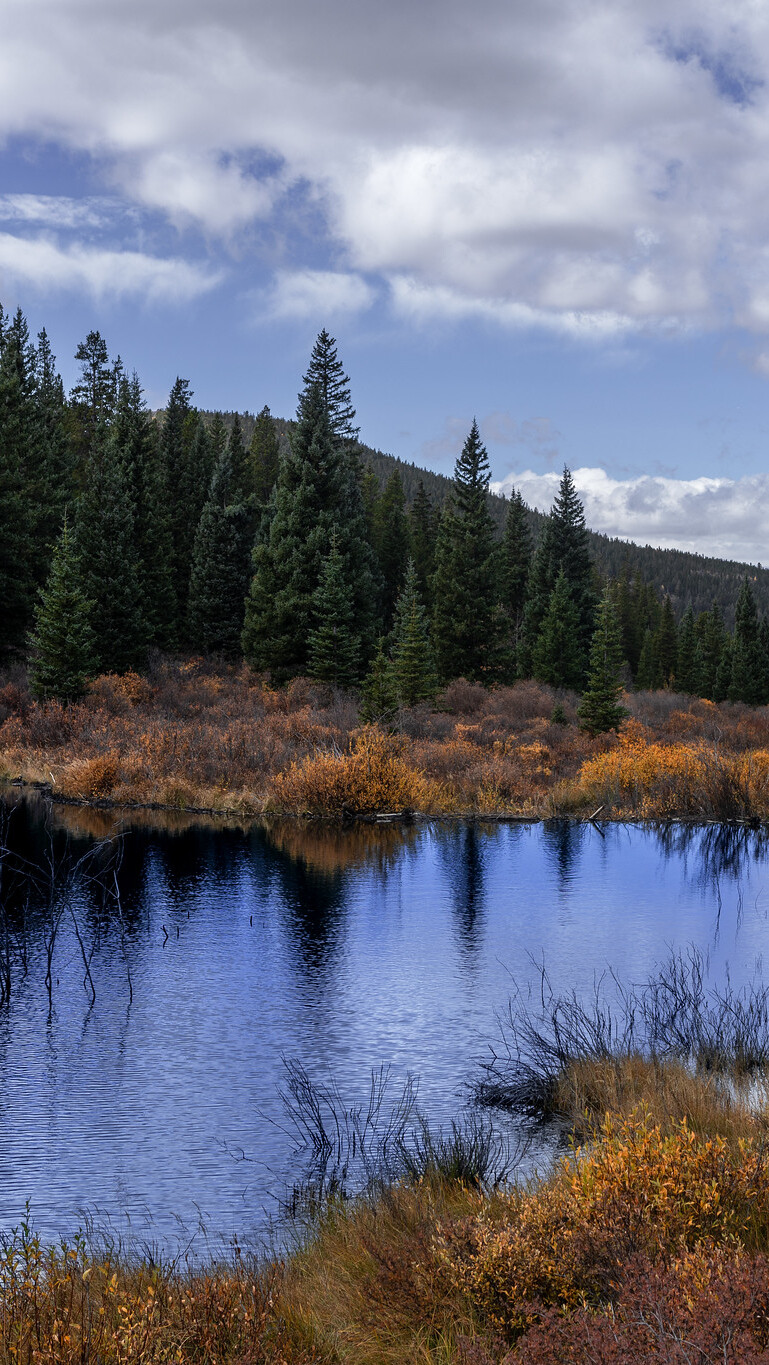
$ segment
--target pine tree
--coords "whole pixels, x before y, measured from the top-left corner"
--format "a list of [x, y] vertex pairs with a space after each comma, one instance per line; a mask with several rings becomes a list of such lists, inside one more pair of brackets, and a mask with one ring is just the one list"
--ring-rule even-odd
[[90, 622], [92, 604], [84, 595], [80, 582], [79, 568], [71, 535], [66, 520], [59, 541], [54, 551], [49, 577], [36, 609], [34, 633], [29, 640], [32, 652], [31, 683], [33, 693], [40, 701], [53, 697], [65, 702], [77, 700], [85, 692], [88, 680], [96, 671], [96, 641]]
[[195, 535], [207, 493], [209, 476], [204, 480], [203, 470], [208, 466], [208, 456], [204, 453], [207, 435], [192, 404], [192, 392], [188, 381], [177, 377], [170, 393], [161, 431], [161, 461], [165, 483], [165, 493], [171, 549], [171, 577], [175, 599], [175, 620], [183, 628], [186, 621], [188, 593]]
[[724, 642], [715, 682], [713, 700], [718, 703], [726, 700], [731, 686], [733, 661], [733, 637], [727, 633]]
[[511, 663], [516, 661], [524, 617], [532, 555], [532, 541], [527, 510], [519, 490], [512, 490], [506, 517], [502, 546], [502, 570], [503, 602], [509, 624]]
[[663, 603], [659, 625], [655, 634], [654, 648], [657, 672], [657, 687], [669, 687], [673, 683], [678, 653], [678, 633], [670, 597], [666, 594]]
[[433, 653], [430, 644], [426, 612], [420, 599], [417, 574], [413, 560], [408, 559], [404, 583], [396, 604], [392, 644], [391, 680], [400, 706], [411, 707], [420, 702], [434, 700], [438, 688]]
[[32, 532], [35, 545], [33, 575], [37, 584], [42, 587], [50, 570], [53, 550], [60, 533], [67, 507], [75, 504], [73, 453], [67, 430], [67, 414], [62, 381], [56, 370], [54, 358], [45, 328], [38, 335], [34, 366], [34, 431], [32, 450], [26, 481], [32, 509]]
[[405, 508], [405, 497], [400, 473], [396, 469], [389, 478], [384, 490], [375, 503], [373, 517], [373, 544], [383, 583], [383, 619], [388, 629], [392, 624], [396, 601], [403, 585], [404, 576], [409, 556], [409, 534]]
[[81, 467], [94, 449], [98, 440], [103, 439], [103, 434], [113, 415], [122, 368], [119, 358], [114, 362], [110, 361], [106, 340], [96, 330], [89, 332], [85, 340], [78, 345], [74, 357], [81, 365], [80, 378], [71, 391], [70, 402], [76, 421], [75, 441], [78, 459]]
[[648, 627], [644, 635], [635, 682], [637, 690], [653, 690], [659, 686], [660, 672], [657, 661], [655, 647], [655, 635]]
[[392, 662], [387, 652], [385, 637], [380, 637], [377, 648], [368, 673], [362, 685], [362, 700], [360, 712], [361, 719], [366, 722], [389, 720], [398, 707], [398, 699], [393, 677]]
[[252, 490], [256, 507], [261, 515], [267, 505], [277, 480], [280, 455], [280, 446], [274, 423], [269, 407], [265, 405], [256, 418], [249, 451]]
[[607, 589], [599, 608], [596, 628], [591, 646], [590, 663], [587, 684], [578, 709], [581, 727], [593, 735], [618, 728], [627, 711], [619, 702], [622, 686], [621, 674], [624, 662], [620, 626], [610, 593]]
[[678, 646], [674, 680], [676, 690], [692, 695], [698, 694], [699, 674], [697, 651], [697, 640], [693, 610], [690, 604], [681, 621], [678, 633]]
[[354, 426], [355, 411], [351, 403], [350, 382], [337, 355], [336, 342], [324, 328], [319, 334], [314, 345], [308, 369], [303, 379], [304, 388], [299, 397], [297, 417], [300, 421], [303, 414], [303, 403], [317, 386], [327, 415], [331, 437], [335, 444], [346, 445], [355, 444], [360, 430]]
[[581, 678], [586, 676], [590, 644], [594, 628], [596, 604], [595, 580], [582, 504], [577, 495], [569, 469], [565, 467], [553, 506], [543, 528], [532, 564], [518, 659], [518, 671], [521, 676], [528, 676], [532, 668], [535, 645], [559, 574], [565, 575], [577, 614], [577, 643], [581, 656]]
[[234, 658], [239, 655], [245, 612], [245, 600], [250, 575], [251, 509], [242, 499], [242, 486], [238, 487], [232, 465], [237, 456], [237, 442], [230, 441], [221, 453], [211, 481], [209, 496], [202, 511], [195, 537], [188, 602], [188, 637], [193, 647]]
[[309, 677], [341, 687], [351, 687], [358, 678], [360, 643], [354, 632], [354, 607], [350, 585], [346, 578], [344, 561], [338, 547], [336, 525], [332, 529], [330, 550], [322, 565], [318, 585], [313, 595], [312, 613], [315, 624], [309, 635]]
[[269, 670], [278, 682], [308, 669], [308, 635], [313, 623], [313, 599], [334, 523], [337, 527], [337, 544], [353, 599], [352, 634], [361, 641], [361, 662], [365, 661], [370, 651], [378, 586], [373, 555], [368, 538], [358, 478], [345, 450], [335, 441], [321, 389], [317, 385], [301, 398], [297, 427], [292, 435], [290, 453], [281, 460], [279, 476], [253, 557], [254, 573], [247, 600], [242, 650], [252, 667]]
[[739, 594], [735, 614], [735, 628], [733, 636], [732, 667], [727, 696], [729, 701], [741, 701], [751, 705], [764, 705], [767, 699], [767, 663], [759, 636], [759, 624], [755, 600], [749, 580], [746, 574]]
[[438, 531], [434, 580], [433, 644], [439, 676], [444, 682], [459, 676], [488, 683], [498, 681], [505, 673], [504, 620], [501, 602], [499, 552], [487, 503], [487, 492], [490, 476], [487, 452], [481, 441], [475, 420], [455, 467], [454, 486], [444, 508]]
[[18, 314], [14, 324], [4, 326], [2, 349], [0, 353], [0, 611], [0, 655], [7, 656], [10, 651], [23, 648], [34, 610], [36, 549], [34, 512], [27, 477], [31, 456], [35, 419], [28, 349], [24, 343], [25, 325]]
[[533, 675], [537, 680], [558, 688], [572, 688], [577, 690], [581, 687], [584, 674], [582, 652], [579, 640], [579, 614], [565, 575], [562, 570], [557, 577], [533, 652]]
[[429, 614], [432, 612], [432, 581], [435, 564], [435, 546], [437, 521], [432, 504], [426, 492], [423, 480], [420, 478], [412, 507], [408, 514], [410, 555], [415, 565], [421, 598]]
[[133, 544], [136, 558], [139, 598], [147, 644], [164, 649], [171, 649], [177, 640], [176, 602], [171, 575], [171, 543], [157, 428], [146, 408], [138, 375], [121, 380], [111, 436], [119, 452], [133, 516]]
[[697, 664], [698, 672], [698, 695], [711, 700], [715, 700], [717, 678], [726, 639], [726, 632], [719, 604], [715, 601], [711, 611], [702, 611], [695, 622]]
[[74, 545], [84, 597], [92, 603], [91, 622], [96, 642], [95, 651], [98, 671], [121, 673], [145, 666], [149, 631], [141, 607], [141, 594], [133, 504], [118, 434], [114, 432], [100, 440], [92, 451], [86, 472], [86, 484], [76, 509]]

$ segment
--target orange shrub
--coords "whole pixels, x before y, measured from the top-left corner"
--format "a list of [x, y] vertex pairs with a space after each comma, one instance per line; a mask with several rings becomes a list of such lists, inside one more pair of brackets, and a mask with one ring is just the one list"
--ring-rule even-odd
[[354, 738], [347, 752], [322, 751], [292, 764], [286, 772], [277, 775], [272, 782], [266, 809], [281, 812], [314, 815], [360, 815], [386, 811], [396, 812], [426, 808], [430, 799], [429, 786], [421, 772], [409, 765], [399, 753], [397, 744], [389, 737], [374, 728], [366, 727]]
[[111, 796], [118, 782], [120, 773], [120, 755], [113, 750], [89, 759], [76, 760], [63, 770], [58, 779], [58, 788], [64, 795], [81, 799], [103, 799]]
[[620, 1122], [607, 1116], [594, 1147], [563, 1159], [552, 1180], [530, 1193], [508, 1195], [506, 1214], [485, 1211], [462, 1226], [444, 1229], [441, 1248], [450, 1278], [483, 1312], [487, 1320], [511, 1335], [518, 1333], [538, 1317], [543, 1307], [575, 1308], [584, 1303], [602, 1304], [621, 1281], [624, 1267], [633, 1256], [644, 1255], [654, 1259], [701, 1246], [721, 1244], [754, 1249], [769, 1232], [769, 1167], [761, 1139], [745, 1141], [730, 1149], [723, 1139], [696, 1136], [684, 1121], [667, 1134], [641, 1114]]

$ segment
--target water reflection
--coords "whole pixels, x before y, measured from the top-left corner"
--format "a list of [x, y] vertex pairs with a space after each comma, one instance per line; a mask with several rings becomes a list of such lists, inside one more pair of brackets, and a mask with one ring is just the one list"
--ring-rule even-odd
[[566, 891], [574, 878], [585, 832], [585, 826], [581, 823], [564, 819], [554, 819], [543, 822], [543, 836], [545, 847], [550, 852], [559, 887], [562, 892]]
[[[200, 1203], [218, 1228], [244, 1231], [244, 1220], [260, 1221], [260, 1180], [279, 1180], [290, 1160], [277, 1102], [282, 1056], [299, 1058], [313, 1076], [333, 1075], [355, 1095], [374, 1067], [391, 1062], [396, 1080], [420, 1075], [420, 1104], [439, 1122], [453, 1115], [471, 1069], [495, 1033], [494, 1015], [511, 993], [510, 975], [536, 991], [535, 963], [544, 957], [554, 989], [591, 989], [594, 973], [613, 967], [621, 979], [642, 980], [672, 948], [694, 944], [737, 984], [751, 975], [767, 941], [764, 893], [769, 839], [765, 832], [728, 828], [605, 826], [603, 838], [594, 827], [560, 820], [532, 826], [454, 822], [350, 827], [283, 821], [227, 824], [215, 818], [61, 807], [14, 793], [7, 827], [0, 923], [0, 970], [10, 943], [14, 986], [0, 1011], [0, 1230], [15, 1222], [29, 1195], [49, 1232], [71, 1230], [80, 1204], [98, 1202], [113, 1218], [151, 1208], [160, 1228]], [[249, 1152], [249, 1194], [227, 1147]], [[50, 995], [44, 983], [52, 922], [58, 914]], [[109, 841], [78, 879], [71, 870], [101, 840]], [[84, 954], [90, 965], [96, 995], [85, 984]]]

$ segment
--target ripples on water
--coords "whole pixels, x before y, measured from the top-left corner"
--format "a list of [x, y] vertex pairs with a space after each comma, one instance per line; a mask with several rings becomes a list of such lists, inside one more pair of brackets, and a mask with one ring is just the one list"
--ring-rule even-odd
[[[724, 828], [609, 826], [555, 822], [532, 826], [473, 823], [337, 828], [285, 822], [239, 828], [186, 817], [125, 816], [118, 880], [123, 932], [113, 911], [104, 915], [104, 878], [81, 882], [70, 895], [74, 916], [63, 916], [54, 951], [50, 1009], [45, 983], [45, 893], [25, 874], [52, 857], [60, 870], [117, 829], [114, 815], [17, 798], [9, 818], [3, 883], [8, 929], [27, 944], [28, 970], [0, 1011], [0, 1230], [16, 1223], [27, 1199], [45, 1236], [74, 1231], [84, 1209], [165, 1244], [198, 1220], [223, 1237], [263, 1229], [270, 1197], [292, 1173], [292, 1153], [278, 1098], [285, 1057], [297, 1058], [317, 1077], [333, 1075], [345, 1094], [362, 1095], [372, 1068], [389, 1063], [396, 1086], [411, 1072], [419, 1077], [420, 1105], [434, 1123], [448, 1122], [465, 1099], [467, 1080], [495, 1034], [495, 1012], [504, 1006], [514, 981], [537, 988], [536, 963], [545, 960], [554, 989], [586, 988], [609, 966], [623, 979], [641, 981], [670, 950], [694, 944], [706, 955], [716, 980], [728, 969], [736, 985], [761, 971], [769, 904], [768, 844], [764, 833]], [[96, 999], [86, 985], [76, 923], [90, 961]]]

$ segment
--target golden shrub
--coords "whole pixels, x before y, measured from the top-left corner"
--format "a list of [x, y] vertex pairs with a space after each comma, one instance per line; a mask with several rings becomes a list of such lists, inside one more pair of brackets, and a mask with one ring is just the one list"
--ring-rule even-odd
[[58, 780], [58, 788], [64, 795], [81, 799], [104, 799], [111, 796], [120, 779], [120, 755], [115, 751], [108, 752], [86, 759], [76, 759], [64, 768]]
[[400, 753], [397, 741], [372, 727], [366, 727], [355, 736], [346, 752], [324, 750], [292, 763], [288, 770], [274, 777], [267, 801], [267, 810], [312, 815], [362, 815], [385, 811], [400, 812], [413, 809], [424, 809], [429, 799], [429, 785], [422, 773], [407, 763]]

